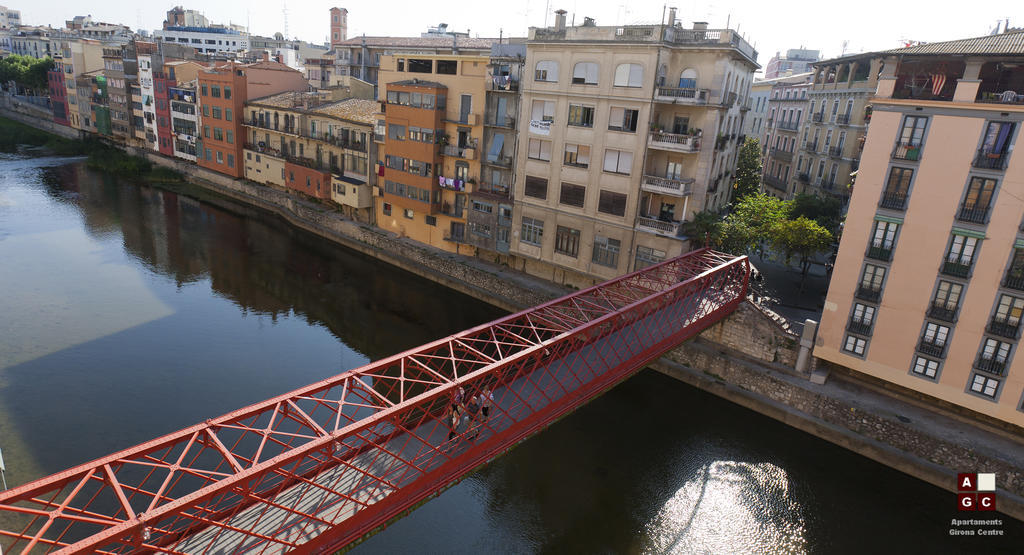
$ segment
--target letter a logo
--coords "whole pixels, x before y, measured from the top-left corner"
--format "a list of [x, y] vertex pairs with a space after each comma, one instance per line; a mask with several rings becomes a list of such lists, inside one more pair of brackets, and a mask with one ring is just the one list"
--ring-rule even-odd
[[972, 473], [960, 473], [957, 478], [958, 482], [957, 489], [960, 491], [975, 491], [977, 486], [976, 474]]

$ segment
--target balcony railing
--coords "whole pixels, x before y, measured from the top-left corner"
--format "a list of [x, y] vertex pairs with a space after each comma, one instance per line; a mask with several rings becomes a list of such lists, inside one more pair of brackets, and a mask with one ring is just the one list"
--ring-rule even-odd
[[660, 149], [686, 153], [695, 153], [700, 151], [701, 145], [701, 136], [668, 133], [660, 131], [653, 131], [649, 136], [649, 146], [656, 147]]
[[476, 153], [475, 148], [469, 147], [460, 147], [456, 145], [445, 145], [443, 149], [443, 153], [445, 156], [456, 157], [469, 160], [475, 159], [475, 155]]
[[1012, 267], [1006, 274], [1002, 283], [1002, 286], [1006, 288], [1024, 291], [1024, 276], [1019, 269], [1015, 270]]
[[782, 149], [773, 147], [770, 152], [770, 155], [775, 158], [786, 161], [792, 161], [793, 157], [793, 153], [787, 151]]
[[979, 150], [972, 165], [976, 168], [998, 170], [1004, 170], [1008, 156], [1006, 152], [1000, 153], [986, 151], [984, 148]]
[[892, 159], [902, 160], [917, 161], [920, 159], [921, 151], [921, 145], [897, 143], [894, 148], [892, 154]]
[[810, 174], [806, 172], [802, 172], [798, 174], [798, 180], [803, 183], [808, 184], [810, 183]]
[[917, 350], [922, 353], [934, 357], [941, 358], [944, 356], [945, 344], [939, 344], [927, 341], [924, 337], [919, 342]]
[[850, 114], [840, 114], [836, 116], [836, 123], [840, 125], [848, 125], [850, 120]]
[[706, 103], [709, 95], [709, 89], [667, 87], [657, 87], [655, 96], [655, 100], [665, 102], [702, 104]]
[[778, 128], [784, 130], [796, 131], [799, 129], [799, 125], [798, 121], [780, 121], [778, 124]]
[[848, 324], [847, 328], [850, 332], [862, 335], [871, 335], [872, 325], [871, 323], [866, 323], [858, 321], [852, 320]]
[[992, 334], [1011, 339], [1016, 339], [1019, 331], [1020, 324], [1019, 320], [1012, 320], [1008, 318], [993, 317], [987, 327], [987, 331]]
[[485, 124], [489, 126], [496, 127], [506, 128], [510, 129], [514, 128], [515, 122], [515, 118], [511, 116], [506, 115], [499, 119], [496, 115], [490, 114], [485, 119]]
[[813, 114], [812, 115], [812, 121], [818, 123], [822, 122], [823, 120], [823, 113], [815, 113]]
[[515, 92], [519, 90], [519, 79], [508, 76], [493, 76], [487, 83], [487, 90], [499, 92], [503, 91], [508, 92]]
[[979, 370], [999, 376], [1004, 376], [1006, 369], [1006, 361], [992, 358], [988, 358], [983, 356], [979, 356], [975, 363], [974, 367]]
[[884, 192], [881, 199], [880, 207], [888, 209], [901, 211], [905, 210], [907, 196], [907, 192], [898, 191], [896, 192]]
[[891, 260], [892, 250], [891, 245], [890, 247], [870, 245], [868, 249], [867, 256], [874, 259], [887, 262]]
[[678, 179], [649, 175], [644, 174], [642, 182], [642, 190], [655, 193], [664, 194], [680, 197], [688, 196], [692, 193], [691, 189], [695, 179]]
[[875, 303], [879, 302], [883, 291], [879, 288], [874, 288], [862, 285], [859, 285], [855, 295], [858, 298], [866, 301]]
[[933, 303], [929, 308], [927, 312], [929, 317], [952, 323], [956, 321], [957, 306], [950, 307], [942, 303]]
[[779, 177], [774, 176], [770, 175], [765, 175], [763, 179], [765, 184], [769, 185], [775, 188], [784, 190], [787, 188], [786, 181]]
[[677, 221], [665, 221], [648, 216], [639, 216], [636, 221], [638, 229], [650, 231], [661, 234], [673, 236], [679, 236], [681, 229], [681, 222]]
[[830, 147], [829, 152], [830, 157], [841, 158], [842, 156], [843, 146], [841, 145]]
[[966, 222], [983, 224], [986, 223], [990, 208], [978, 206], [974, 204], [962, 204], [958, 212], [957, 217], [958, 220]]
[[818, 148], [818, 144], [817, 141], [805, 141], [804, 145], [804, 149], [813, 152], [817, 152]]
[[970, 276], [971, 264], [958, 261], [945, 260], [941, 269], [941, 273], [955, 277], [966, 278]]

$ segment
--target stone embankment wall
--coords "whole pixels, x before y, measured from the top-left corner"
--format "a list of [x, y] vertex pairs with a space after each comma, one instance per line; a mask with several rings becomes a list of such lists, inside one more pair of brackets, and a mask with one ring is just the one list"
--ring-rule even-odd
[[[874, 396], [877, 407], [908, 402], [897, 393], [871, 388], [852, 374], [836, 375], [826, 385], [815, 385], [793, 370], [799, 350], [799, 338], [784, 319], [750, 300], [741, 304], [735, 313], [703, 331], [697, 338], [678, 347], [650, 366], [661, 372], [949, 490], [954, 487], [956, 471], [996, 472], [999, 476], [1000, 511], [1024, 520], [1024, 465], [1013, 464], [991, 452], [984, 454], [911, 423], [888, 411], [865, 410], [857, 400]], [[566, 293], [565, 289], [549, 282], [487, 262], [441, 251], [344, 218], [338, 211], [270, 187], [217, 174], [192, 163], [129, 147], [128, 152], [145, 157], [154, 163], [177, 170], [199, 186], [274, 213], [299, 227], [512, 312], [539, 304]], [[0, 107], [2, 115], [67, 137], [69, 129]], [[936, 418], [950, 418], [937, 409]], [[930, 410], [924, 402], [916, 410]], [[73, 139], [79, 132], [70, 129]]]

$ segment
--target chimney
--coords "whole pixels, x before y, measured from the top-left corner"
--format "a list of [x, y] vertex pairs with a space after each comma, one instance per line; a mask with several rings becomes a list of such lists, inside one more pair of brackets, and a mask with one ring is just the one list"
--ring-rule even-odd
[[558, 30], [564, 30], [566, 21], [566, 10], [558, 9], [560, 10], [556, 10], [555, 27]]
[[673, 7], [672, 6], [669, 10], [668, 24], [671, 28], [671, 26], [675, 26], [677, 8]]
[[708, 26], [708, 22], [694, 22], [693, 27], [694, 30], [707, 30]]

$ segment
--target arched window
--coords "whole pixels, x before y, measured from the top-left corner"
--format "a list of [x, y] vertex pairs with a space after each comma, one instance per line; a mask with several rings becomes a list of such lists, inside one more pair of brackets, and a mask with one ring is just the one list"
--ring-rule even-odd
[[687, 67], [680, 75], [679, 82], [679, 88], [689, 88], [691, 89], [696, 88], [697, 74], [696, 70]]
[[552, 82], [557, 82], [558, 78], [558, 61], [543, 60], [537, 62], [535, 69], [535, 81]]
[[643, 75], [643, 69], [640, 64], [626, 63], [617, 65], [615, 73], [614, 86], [621, 87], [642, 87]]
[[591, 62], [579, 62], [574, 67], [572, 79], [572, 84], [579, 84], [596, 85], [598, 82], [598, 75], [599, 67], [597, 63]]

